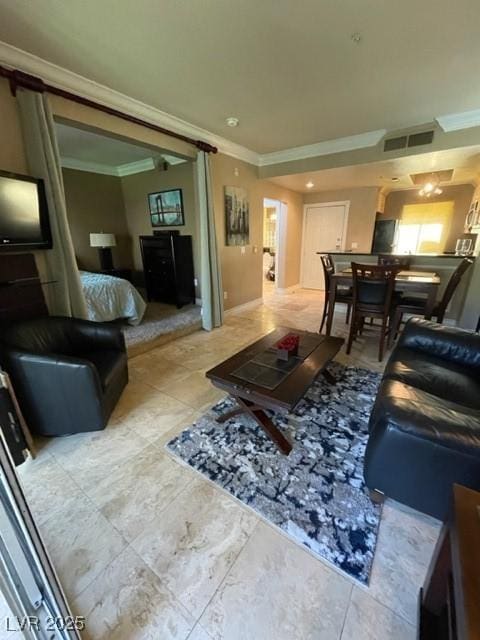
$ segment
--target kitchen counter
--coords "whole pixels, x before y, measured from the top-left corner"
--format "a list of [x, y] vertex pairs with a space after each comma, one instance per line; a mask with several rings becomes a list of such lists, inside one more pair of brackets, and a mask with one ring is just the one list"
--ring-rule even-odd
[[[372, 253], [349, 251], [333, 251], [328, 254], [335, 256], [361, 256], [378, 257], [379, 255], [386, 256], [390, 255], [396, 257], [408, 257], [413, 260], [419, 258], [419, 259], [432, 258], [446, 258], [461, 259], [467, 256], [457, 255], [454, 253], [447, 253], [435, 254], [431, 253], [419, 254], [406, 254], [384, 253]], [[326, 252], [317, 252], [318, 255], [322, 255]], [[468, 256], [468, 257], [475, 259], [475, 256]]]

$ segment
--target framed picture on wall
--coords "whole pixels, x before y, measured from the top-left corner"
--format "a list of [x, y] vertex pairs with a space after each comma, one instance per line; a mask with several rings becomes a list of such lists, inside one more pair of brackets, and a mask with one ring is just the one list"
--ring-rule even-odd
[[182, 189], [172, 189], [148, 194], [148, 201], [152, 227], [181, 226], [185, 224], [183, 202]]
[[225, 186], [224, 192], [225, 202], [225, 216], [226, 246], [239, 245], [248, 245], [249, 241], [249, 209], [248, 196], [247, 192], [244, 188]]

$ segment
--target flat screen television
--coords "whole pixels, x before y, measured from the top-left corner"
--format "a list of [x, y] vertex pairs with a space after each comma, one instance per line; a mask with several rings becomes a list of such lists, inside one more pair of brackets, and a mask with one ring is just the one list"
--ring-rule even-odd
[[0, 171], [0, 251], [14, 251], [48, 249], [52, 248], [51, 232], [44, 184], [43, 180], [7, 172]]

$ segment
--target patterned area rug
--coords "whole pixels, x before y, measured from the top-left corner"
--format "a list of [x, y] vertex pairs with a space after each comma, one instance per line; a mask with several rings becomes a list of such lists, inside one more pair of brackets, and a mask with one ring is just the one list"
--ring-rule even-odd
[[368, 582], [374, 554], [382, 507], [371, 502], [363, 478], [363, 464], [367, 435], [367, 424], [380, 379], [379, 373], [333, 363], [329, 369], [337, 378], [337, 385], [329, 385], [322, 376], [313, 384], [293, 413], [273, 415], [274, 421], [295, 444], [289, 456], [284, 456], [250, 417], [236, 416], [224, 424], [218, 424], [214, 419], [235, 405], [231, 398], [224, 399], [195, 423], [166, 445], [169, 451], [254, 510], [269, 522], [279, 527], [294, 540], [364, 584]]

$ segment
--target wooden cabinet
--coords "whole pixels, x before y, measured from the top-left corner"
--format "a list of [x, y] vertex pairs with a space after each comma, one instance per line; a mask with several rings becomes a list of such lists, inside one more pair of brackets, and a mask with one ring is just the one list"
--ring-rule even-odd
[[140, 236], [140, 242], [144, 271], [147, 299], [176, 305], [179, 308], [186, 304], [195, 303], [194, 275], [192, 247], [192, 237], [170, 234], [150, 236]]
[[419, 626], [417, 636], [418, 640], [480, 640], [480, 493], [459, 485], [453, 485], [453, 504], [450, 517], [443, 527], [437, 543], [424, 586], [420, 592], [419, 603]]

